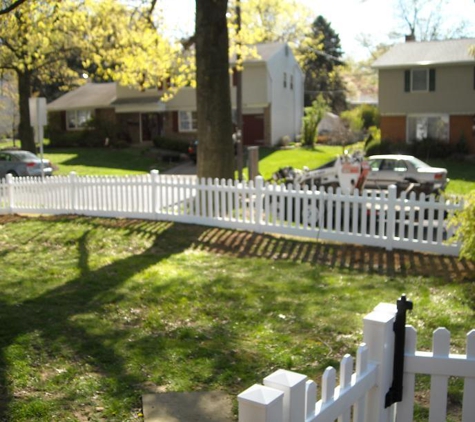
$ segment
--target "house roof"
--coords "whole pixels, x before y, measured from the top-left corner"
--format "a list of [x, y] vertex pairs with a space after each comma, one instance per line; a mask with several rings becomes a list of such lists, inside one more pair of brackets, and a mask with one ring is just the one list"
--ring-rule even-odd
[[[287, 43], [279, 42], [273, 42], [271, 43], [260, 43], [255, 45], [256, 50], [259, 57], [248, 57], [243, 61], [248, 63], [251, 62], [266, 62], [270, 60], [277, 52], [285, 47]], [[236, 57], [234, 55], [230, 60], [230, 64], [235, 63]]]
[[388, 52], [384, 54], [373, 63], [373, 67], [377, 69], [392, 68], [411, 66], [441, 65], [454, 64], [475, 64], [475, 58], [471, 56], [469, 51], [470, 47], [475, 46], [475, 39], [463, 39], [438, 41], [418, 42], [407, 42], [393, 46]]
[[116, 84], [112, 82], [110, 83], [88, 83], [76, 89], [69, 92], [48, 104], [47, 109], [51, 111], [67, 110], [85, 108], [101, 108], [110, 107], [116, 96]]

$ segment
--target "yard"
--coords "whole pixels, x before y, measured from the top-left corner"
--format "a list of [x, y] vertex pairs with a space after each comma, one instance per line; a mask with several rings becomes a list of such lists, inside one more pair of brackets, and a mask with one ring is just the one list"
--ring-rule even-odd
[[[161, 161], [155, 149], [148, 148], [104, 149], [77, 148], [59, 150], [55, 149], [47, 150], [45, 156], [60, 168], [57, 174], [68, 174], [72, 171], [85, 175], [121, 175], [146, 173], [153, 169], [163, 171], [171, 167], [175, 164]], [[293, 166], [300, 169], [306, 166], [312, 169], [324, 164], [343, 152], [343, 147], [320, 145], [311, 150], [303, 148], [280, 150], [265, 148], [260, 148], [259, 171], [266, 180], [271, 178], [272, 174], [279, 169], [286, 166]], [[428, 164], [447, 168], [451, 181], [446, 189], [448, 194], [464, 195], [475, 189], [475, 168], [471, 162], [457, 162], [450, 160], [429, 160]]]
[[[5, 216], [0, 219], [1, 282], [0, 373], [0, 420], [25, 421], [142, 421], [140, 397], [146, 392], [222, 390], [234, 396], [278, 368], [286, 368], [307, 374], [317, 381], [326, 366], [335, 365], [346, 352], [353, 354], [362, 339], [362, 317], [381, 301], [394, 303], [403, 292], [415, 303], [407, 321], [418, 329], [419, 348], [430, 348], [432, 330], [443, 325], [452, 332], [453, 353], [464, 353], [466, 332], [475, 327], [475, 264], [448, 257], [335, 245], [227, 230], [169, 223], [76, 217], [27, 217]], [[460, 381], [451, 380], [449, 403], [453, 421], [457, 420], [462, 391]], [[417, 421], [428, 417], [425, 405], [427, 380], [421, 378]]]

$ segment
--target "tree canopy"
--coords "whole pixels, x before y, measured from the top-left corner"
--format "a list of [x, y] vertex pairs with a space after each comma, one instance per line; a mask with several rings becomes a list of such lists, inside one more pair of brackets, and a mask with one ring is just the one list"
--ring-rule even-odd
[[322, 16], [318, 16], [312, 24], [310, 30], [299, 47], [298, 54], [303, 71], [305, 75], [305, 104], [309, 105], [321, 94], [334, 112], [338, 112], [346, 108], [345, 84], [341, 75], [341, 69], [343, 52], [341, 47], [339, 35], [333, 29], [328, 21]]
[[104, 0], [99, 2], [92, 0], [77, 1], [73, 0], [43, 0], [19, 4], [13, 11], [3, 16], [0, 28], [0, 69], [15, 73], [18, 80], [20, 117], [19, 134], [23, 149], [35, 150], [27, 99], [34, 94], [32, 88], [34, 81], [44, 84], [56, 83], [67, 88], [85, 82], [80, 78], [83, 71], [93, 78], [117, 81], [126, 86], [130, 85], [144, 89], [159, 86], [168, 81], [176, 88], [189, 82], [194, 69], [191, 60], [185, 55], [178, 54], [181, 46], [172, 44], [157, 31], [149, 8], [132, 9], [117, 0]]

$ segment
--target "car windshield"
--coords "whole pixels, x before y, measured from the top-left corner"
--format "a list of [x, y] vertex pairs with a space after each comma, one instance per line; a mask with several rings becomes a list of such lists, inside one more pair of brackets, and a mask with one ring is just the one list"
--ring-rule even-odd
[[430, 168], [431, 166], [424, 162], [414, 157], [412, 157], [407, 161], [411, 162], [416, 169], [423, 168]]
[[18, 161], [24, 161], [33, 159], [37, 159], [37, 156], [34, 154], [30, 152], [26, 151], [19, 151], [12, 154]]

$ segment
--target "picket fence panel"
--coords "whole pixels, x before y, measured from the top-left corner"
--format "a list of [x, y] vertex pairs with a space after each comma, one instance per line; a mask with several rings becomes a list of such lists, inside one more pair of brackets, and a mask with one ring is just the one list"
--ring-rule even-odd
[[263, 380], [263, 385], [255, 384], [238, 395], [239, 413], [239, 422], [335, 422], [412, 422], [414, 414], [415, 386], [415, 378], [417, 374], [431, 375], [429, 422], [442, 422], [447, 420], [447, 397], [449, 376], [464, 378], [462, 422], [474, 421], [475, 408], [475, 329], [467, 335], [467, 355], [450, 354], [450, 332], [443, 327], [434, 331], [432, 352], [416, 351], [416, 331], [412, 326], [406, 326], [406, 337], [403, 390], [402, 401], [385, 408], [385, 397], [391, 385], [394, 356], [394, 333], [393, 328], [396, 312], [394, 305], [380, 304], [364, 318], [363, 338], [365, 342], [357, 350], [356, 372], [352, 374], [353, 368], [353, 360], [350, 355], [345, 355], [340, 364], [339, 386], [337, 385], [336, 370], [331, 367], [327, 368], [322, 377], [321, 399], [317, 401], [317, 385], [302, 374], [284, 370], [278, 370]]
[[447, 225], [448, 217], [464, 206], [462, 201], [403, 193], [398, 197], [394, 186], [386, 192], [366, 191], [348, 194], [338, 189], [322, 189], [265, 183], [261, 177], [249, 182], [163, 175], [153, 171], [147, 175], [122, 177], [110, 176], [78, 176], [73, 173], [68, 176], [57, 176], [45, 178], [16, 178], [8, 177], [0, 182], [0, 213], [23, 213], [62, 214], [69, 213], [93, 216], [157, 219], [235, 229], [241, 229], [371, 246], [383, 247], [388, 250], [395, 248], [452, 255], [458, 255], [461, 246], [452, 239], [455, 230]]

